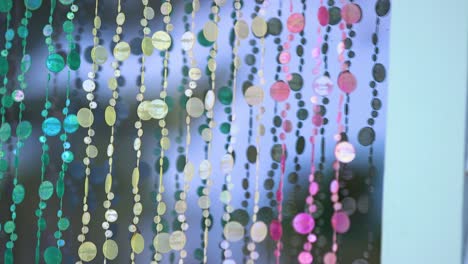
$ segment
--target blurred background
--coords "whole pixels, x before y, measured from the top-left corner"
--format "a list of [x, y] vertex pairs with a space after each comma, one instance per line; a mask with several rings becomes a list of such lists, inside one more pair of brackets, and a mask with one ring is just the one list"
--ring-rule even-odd
[[[355, 264], [380, 263], [382, 194], [384, 161], [387, 90], [387, 81], [378, 84], [378, 97], [383, 105], [375, 119], [372, 162], [369, 161], [369, 148], [359, 144], [359, 133], [371, 116], [372, 89], [368, 86], [372, 76], [372, 56], [374, 49], [371, 39], [376, 27], [375, 1], [357, 1], [363, 12], [362, 20], [352, 28], [356, 33], [352, 46], [355, 53], [352, 69], [358, 80], [358, 88], [351, 96], [349, 115], [349, 140], [357, 149], [357, 158], [345, 168], [340, 185], [344, 209], [351, 217], [351, 230], [339, 238], [340, 247], [339, 262]], [[132, 218], [131, 172], [135, 164], [135, 154], [132, 147], [136, 132], [133, 126], [136, 118], [136, 96], [139, 83], [141, 55], [140, 45], [142, 34], [139, 22], [142, 16], [141, 1], [122, 1], [122, 7], [127, 16], [122, 38], [132, 45], [132, 56], [121, 66], [122, 76], [119, 80], [121, 98], [117, 106], [116, 152], [114, 158], [114, 207], [119, 213], [118, 223], [113, 231], [119, 246], [119, 258], [112, 263], [128, 263], [130, 247], [128, 227]], [[32, 57], [32, 67], [27, 76], [29, 85], [26, 95], [26, 109], [25, 118], [33, 123], [34, 131], [21, 157], [20, 181], [27, 189], [25, 201], [19, 206], [17, 226], [19, 238], [15, 247], [15, 260], [19, 263], [30, 263], [34, 248], [30, 242], [35, 239], [36, 226], [34, 213], [38, 202], [37, 190], [40, 182], [40, 145], [38, 140], [42, 119], [39, 113], [43, 107], [47, 74], [45, 64], [48, 50], [43, 40], [42, 29], [48, 19], [49, 3], [45, 0], [43, 6], [33, 14], [28, 42], [28, 51]], [[295, 263], [305, 238], [295, 233], [290, 223], [295, 214], [304, 210], [310, 166], [311, 145], [306, 142], [302, 155], [295, 150], [301, 135], [307, 140], [312, 130], [310, 97], [314, 95], [312, 70], [316, 63], [312, 58], [312, 49], [316, 47], [318, 22], [316, 16], [319, 5], [317, 1], [306, 5], [306, 21], [302, 88], [290, 95], [291, 109], [289, 113], [295, 131], [298, 121], [298, 97], [305, 101], [308, 115], [297, 135], [293, 133], [288, 134], [288, 158], [286, 172], [284, 211], [284, 253], [281, 261]], [[249, 117], [255, 119], [257, 109], [248, 107], [242, 95], [243, 89], [249, 83], [251, 43], [248, 39], [241, 44], [240, 56], [244, 63], [238, 75], [237, 106], [239, 133], [236, 149], [236, 163], [233, 175], [234, 184], [232, 205], [237, 209], [232, 217], [249, 227], [254, 198], [246, 199], [254, 190], [255, 165], [248, 160], [248, 149], [255, 141], [248, 142], [249, 131], [255, 135], [257, 126], [249, 126]], [[172, 145], [167, 155], [164, 182], [166, 189], [164, 198], [169, 208], [173, 208], [177, 181], [181, 182], [182, 174], [177, 168], [178, 147], [184, 147], [185, 129], [181, 121], [185, 111], [181, 98], [183, 59], [179, 39], [185, 31], [183, 17], [187, 1], [173, 1], [174, 10], [172, 16], [174, 27], [169, 66], [170, 113], [167, 119]], [[261, 191], [261, 218], [268, 223], [277, 215], [274, 196], [279, 180], [278, 164], [275, 160], [274, 123], [275, 103], [269, 96], [269, 88], [275, 81], [277, 48], [272, 35], [266, 38], [265, 89], [265, 107], [267, 111], [263, 120], [267, 132], [262, 140], [260, 187]], [[99, 252], [105, 235], [100, 225], [104, 219], [104, 181], [107, 171], [106, 149], [110, 132], [104, 121], [104, 110], [111, 95], [106, 82], [112, 76], [110, 60], [99, 69], [96, 95], [99, 106], [95, 114], [96, 141], [101, 152], [93, 162], [89, 200], [92, 217], [89, 238], [97, 244]], [[156, 121], [144, 122], [144, 138], [140, 188], [144, 209], [140, 226], [146, 242], [145, 251], [137, 257], [136, 263], [149, 263], [153, 253], [151, 246], [154, 233], [152, 222], [156, 206], [154, 197], [157, 185], [160, 133]], [[84, 156], [83, 138], [86, 132], [82, 129], [72, 136], [72, 146], [76, 159], [71, 165], [67, 175], [64, 214], [72, 220], [71, 229], [64, 234], [67, 244], [63, 249], [64, 263], [74, 263], [77, 259], [77, 236], [80, 232], [81, 223], [84, 171], [81, 160]], [[325, 171], [320, 179], [321, 191], [318, 197], [317, 227], [318, 241], [313, 251], [317, 257], [315, 263], [322, 263], [322, 256], [331, 248], [331, 234], [330, 221], [332, 210], [328, 188], [332, 175], [333, 150], [339, 90], [335, 85], [326, 111], [330, 121], [326, 128]], [[91, 30], [94, 13], [94, 1], [82, 0], [77, 3], [80, 9], [77, 15], [75, 36], [82, 58], [81, 68], [72, 74], [71, 113], [86, 105], [85, 92], [80, 87], [91, 67], [90, 53], [92, 46]], [[223, 208], [219, 198], [225, 180], [219, 166], [227, 138], [217, 127], [214, 134], [212, 208], [213, 225], [209, 237], [209, 263], [220, 263], [221, 256], [222, 226], [221, 219]], [[197, 188], [203, 184], [198, 177], [194, 177], [189, 197], [188, 222], [190, 226], [187, 247], [189, 254], [188, 263], [198, 263], [201, 244], [201, 211], [197, 204]], [[216, 88], [229, 87], [231, 58], [230, 30], [220, 30], [218, 65]], [[144, 98], [156, 99], [162, 87], [162, 59], [156, 51], [147, 61], [146, 81], [148, 90]], [[117, 1], [101, 1], [99, 12], [103, 21], [101, 43], [111, 54]], [[53, 103], [52, 115], [59, 117], [64, 104], [67, 75], [65, 71], [53, 77], [51, 95]], [[190, 158], [196, 166], [204, 156], [205, 144], [198, 132], [206, 122], [205, 116], [194, 121]], [[329, 38], [329, 69], [333, 82], [337, 79], [340, 69], [336, 52], [340, 39], [340, 30], [334, 25]], [[388, 52], [390, 16], [380, 19], [379, 40], [379, 62], [389, 68]], [[42, 243], [44, 247], [54, 244], [57, 201], [55, 197], [50, 200], [46, 214], [48, 225]], [[12, 177], [11, 172], [2, 182], [0, 221], [5, 222], [9, 217]], [[68, 9], [59, 4], [55, 17], [57, 49], [65, 54], [67, 46], [61, 27]], [[232, 1], [228, 1], [221, 11], [220, 29], [232, 29]], [[260, 244], [261, 263], [272, 263], [274, 244], [271, 238]], [[277, 16], [277, 10], [281, 7], [283, 28], [286, 24], [288, 5], [279, 6], [281, 1], [271, 1], [266, 14], [267, 19]], [[52, 151], [47, 177], [54, 182], [60, 169], [60, 153]], [[209, 17], [210, 1], [202, 1], [196, 20], [197, 34]], [[195, 53], [201, 69], [205, 69], [209, 48], [196, 44]], [[149, 1], [157, 15], [151, 23], [152, 32], [163, 29], [162, 19], [159, 15], [159, 1]], [[224, 106], [217, 102], [215, 117], [219, 125], [229, 120]], [[17, 74], [20, 51], [16, 46], [12, 49], [11, 76]], [[237, 261], [242, 262], [245, 242], [241, 241], [231, 246]], [[12, 25], [18, 25], [24, 10], [23, 3], [15, 3]], [[210, 87], [205, 75], [200, 82], [195, 95], [201, 99]], [[254, 12], [254, 1], [244, 1], [244, 16], [249, 23]], [[295, 55], [290, 65], [291, 71], [298, 73], [300, 61]], [[170, 231], [175, 216], [169, 211], [164, 218]], [[0, 32], [5, 32], [5, 15], [0, 13]], [[302, 1], [294, 1], [294, 12], [302, 12]], [[164, 257], [164, 263], [175, 263], [171, 252]], [[14, 123], [17, 113], [12, 109], [7, 116]], [[61, 145], [57, 137], [52, 142], [52, 150]], [[0, 237], [2, 245], [8, 240], [4, 231]], [[287, 34], [283, 29], [281, 43], [285, 41]], [[250, 182], [246, 188], [243, 181], [246, 177]], [[95, 262], [102, 262], [100, 251]], [[0, 252], [3, 257], [4, 246], [0, 246]], [[294, 41], [293, 51], [300, 41]]]

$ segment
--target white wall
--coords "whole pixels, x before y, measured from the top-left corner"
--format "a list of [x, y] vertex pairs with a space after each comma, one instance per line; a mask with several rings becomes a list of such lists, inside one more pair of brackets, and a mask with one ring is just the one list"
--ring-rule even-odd
[[393, 0], [392, 5], [392, 16], [390, 50], [389, 103], [388, 114], [384, 187], [382, 260], [382, 264], [456, 264], [462, 262], [462, 220], [465, 123], [467, 90], [468, 8], [468, 0], [409, 0]]

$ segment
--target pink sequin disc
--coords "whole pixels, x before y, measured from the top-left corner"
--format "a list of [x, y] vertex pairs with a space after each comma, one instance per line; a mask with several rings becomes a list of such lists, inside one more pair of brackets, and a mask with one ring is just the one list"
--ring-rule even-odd
[[361, 20], [362, 16], [362, 11], [359, 5], [353, 3], [349, 3], [342, 7], [341, 11], [341, 15], [346, 24], [353, 24], [357, 23]]
[[328, 76], [327, 76], [324, 75], [319, 77], [314, 80], [313, 85], [314, 90], [318, 95], [323, 96], [327, 96], [331, 93], [333, 88], [333, 84], [331, 80]]
[[328, 10], [325, 6], [321, 6], [318, 11], [318, 20], [321, 26], [324, 26], [328, 25], [329, 21], [329, 14]]
[[335, 156], [337, 160], [343, 163], [349, 163], [355, 159], [356, 153], [354, 146], [350, 143], [345, 141], [338, 143], [335, 148]]
[[311, 253], [306, 251], [302, 251], [298, 256], [298, 260], [300, 264], [311, 264], [313, 261], [313, 257]]
[[289, 85], [285, 82], [281, 81], [278, 81], [273, 84], [270, 89], [270, 95], [274, 100], [278, 102], [282, 102], [288, 99], [290, 94], [290, 89]]
[[291, 121], [289, 120], [285, 120], [283, 123], [283, 129], [286, 133], [290, 133], [292, 130], [293, 129], [293, 125]]
[[269, 230], [271, 238], [275, 241], [279, 241], [281, 239], [282, 233], [282, 228], [281, 223], [277, 220], [273, 220], [270, 225], [270, 226]]
[[338, 77], [338, 85], [341, 90], [346, 93], [350, 93], [354, 91], [356, 89], [357, 85], [357, 80], [355, 76], [350, 72], [348, 71], [343, 71], [345, 72], [341, 72]]
[[324, 259], [324, 264], [336, 264], [337, 260], [336, 254], [333, 253], [333, 252], [329, 252], [325, 254]]
[[312, 216], [306, 213], [298, 213], [294, 218], [292, 223], [294, 228], [296, 232], [303, 235], [308, 234], [313, 230], [315, 226], [315, 222]]
[[287, 21], [287, 26], [288, 30], [292, 33], [298, 33], [302, 31], [304, 29], [305, 25], [305, 19], [303, 15], [299, 13], [294, 13], [290, 15]]
[[344, 212], [336, 212], [332, 217], [332, 221], [331, 219], [333, 229], [338, 233], [342, 234], [347, 232], [349, 230], [350, 226], [350, 220], [348, 215]]

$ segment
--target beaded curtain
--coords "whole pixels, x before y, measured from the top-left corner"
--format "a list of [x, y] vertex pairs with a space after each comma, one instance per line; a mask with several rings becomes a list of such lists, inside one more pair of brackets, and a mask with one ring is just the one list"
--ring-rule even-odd
[[[329, 120], [322, 135], [326, 143], [321, 147], [320, 130], [316, 138], [315, 164], [323, 163], [323, 169], [317, 179], [320, 189], [314, 201], [318, 209], [314, 212], [316, 241], [311, 250], [315, 263], [322, 263], [333, 242], [332, 216], [333, 206], [329, 187], [334, 177], [333, 163], [340, 92], [337, 82], [342, 67], [338, 59], [342, 32], [354, 31], [356, 35], [343, 43], [346, 55], [353, 51], [351, 70], [358, 81], [357, 89], [350, 94], [348, 109], [348, 141], [356, 148], [356, 158], [340, 170], [339, 193], [344, 212], [349, 216], [351, 225], [346, 233], [338, 235], [338, 263], [380, 263], [381, 212], [387, 82], [384, 69], [374, 67], [377, 62], [388, 69], [389, 14], [379, 17], [375, 8], [384, 1], [351, 1], [360, 6], [362, 18], [350, 28], [339, 29], [339, 23], [317, 33], [320, 26], [317, 16], [321, 1], [294, 1], [294, 12], [305, 13], [305, 32], [296, 35], [291, 44], [290, 72], [296, 74], [290, 82], [289, 108], [286, 119], [292, 127], [285, 140], [287, 146], [282, 207], [283, 227], [281, 263], [295, 263], [308, 237], [295, 232], [292, 221], [297, 214], [305, 211], [309, 187], [312, 145], [308, 140], [314, 130], [312, 97], [318, 97], [321, 113]], [[237, 242], [228, 242], [235, 263], [242, 263], [248, 259], [249, 230], [252, 223], [256, 152], [255, 145], [257, 107], [248, 106], [245, 97], [246, 90], [256, 82], [260, 63], [260, 40], [251, 34], [240, 44], [239, 55], [243, 63], [237, 74], [236, 108], [236, 123], [230, 123], [233, 78], [232, 73], [233, 1], [227, 1], [220, 9], [216, 82], [215, 127], [213, 131], [211, 163], [213, 167], [210, 210], [212, 225], [209, 232], [208, 263], [221, 263], [225, 256], [222, 216], [225, 210], [222, 196], [227, 187], [220, 163], [228, 145], [230, 125], [236, 125], [237, 133], [230, 205], [234, 208], [230, 218], [242, 224], [245, 236]], [[131, 57], [121, 65], [120, 98], [116, 108], [116, 123], [113, 186], [113, 206], [120, 214], [112, 230], [119, 247], [118, 257], [108, 263], [129, 263], [131, 250], [128, 226], [132, 221], [133, 198], [131, 177], [135, 159], [134, 146], [136, 113], [138, 105], [135, 99], [140, 82], [142, 32], [140, 22], [143, 6], [140, 1], [124, 0], [121, 5], [127, 16], [122, 37], [131, 47]], [[24, 202], [17, 206], [16, 232], [18, 236], [14, 249], [15, 263], [32, 263], [35, 249], [36, 215], [41, 166], [41, 116], [47, 80], [47, 46], [43, 40], [43, 27], [47, 23], [50, 3], [44, 0], [42, 6], [30, 19], [27, 52], [31, 57], [31, 70], [25, 75], [28, 86], [25, 96], [24, 118], [32, 123], [32, 134], [26, 141], [19, 158], [21, 170], [19, 180], [26, 190]], [[268, 29], [265, 41], [263, 124], [266, 132], [261, 138], [259, 185], [260, 193], [258, 217], [268, 225], [278, 217], [276, 193], [281, 172], [281, 141], [279, 137], [285, 122], [281, 116], [282, 106], [270, 97], [270, 89], [277, 80], [285, 79], [282, 71], [277, 72], [279, 48], [289, 36], [286, 27], [289, 14], [289, 1], [270, 0], [264, 8]], [[164, 158], [164, 199], [169, 210], [162, 218], [169, 233], [177, 225], [174, 204], [182, 187], [185, 146], [185, 91], [187, 57], [182, 51], [180, 39], [190, 21], [191, 1], [173, 1], [172, 22], [174, 26], [168, 73], [168, 114], [166, 118], [171, 145]], [[98, 106], [94, 114], [95, 143], [100, 153], [92, 162], [88, 202], [93, 219], [89, 225], [88, 239], [97, 245], [98, 253], [92, 263], [103, 262], [101, 247], [105, 239], [102, 224], [105, 211], [102, 204], [105, 199], [104, 185], [108, 168], [106, 152], [110, 130], [105, 124], [104, 111], [111, 94], [106, 82], [113, 74], [108, 62], [99, 68], [96, 78], [96, 99]], [[161, 131], [156, 120], [145, 121], [140, 169], [140, 192], [143, 209], [138, 227], [145, 240], [144, 251], [135, 258], [135, 263], [150, 263], [155, 252], [152, 242], [155, 231], [154, 222], [158, 183]], [[81, 227], [84, 168], [81, 160], [85, 155], [83, 139], [87, 132], [82, 127], [69, 137], [76, 160], [70, 163], [64, 182], [65, 188], [63, 211], [70, 221], [70, 228], [64, 232], [63, 263], [78, 262], [77, 250], [80, 244], [76, 239]], [[73, 35], [81, 58], [81, 68], [71, 73], [70, 112], [76, 114], [87, 102], [82, 87], [91, 66], [92, 34], [95, 0], [74, 1], [80, 10], [75, 14]], [[201, 263], [203, 258], [203, 244], [202, 211], [199, 207], [200, 188], [204, 183], [195, 174], [188, 194], [186, 263]], [[0, 222], [2, 226], [0, 254], [3, 259], [6, 244], [10, 237], [4, 230], [4, 224], [9, 220], [14, 171], [14, 157], [17, 135], [13, 132], [12, 137], [4, 143], [9, 166], [2, 178]], [[211, 1], [201, 1], [197, 15], [195, 33], [198, 38], [194, 54], [203, 73], [193, 96], [203, 99], [210, 88], [210, 82], [205, 70], [210, 47], [199, 34], [210, 17]], [[162, 86], [163, 54], [156, 51], [145, 60], [147, 90], [144, 98], [157, 99]], [[101, 1], [98, 11], [102, 21], [100, 44], [112, 55], [117, 1]], [[314, 52], [322, 55], [323, 47], [318, 38], [328, 33], [327, 65], [333, 87], [325, 106], [314, 90], [314, 83], [324, 70], [314, 71], [315, 67], [323, 68], [322, 56], [314, 56]], [[201, 135], [207, 124], [206, 116], [192, 119], [192, 143], [190, 147], [190, 160], [198, 167], [206, 155], [206, 143]], [[50, 111], [53, 115], [61, 112], [65, 103], [66, 71], [53, 75], [48, 99], [57, 104]], [[42, 250], [56, 242], [54, 235], [59, 200], [51, 198], [44, 214], [48, 225], [42, 236]], [[58, 33], [54, 37], [58, 53], [66, 54], [68, 49], [66, 35], [62, 29], [69, 7], [58, 4], [54, 18]], [[20, 40], [14, 40], [9, 57], [9, 81], [14, 86], [20, 85], [16, 78], [20, 71], [21, 54]], [[54, 183], [61, 168], [61, 142], [57, 139], [50, 142], [49, 178]], [[268, 235], [264, 241], [256, 245], [259, 256], [255, 263], [275, 263], [276, 242]], [[249, 26], [263, 1], [244, 1], [241, 9]], [[161, 1], [151, 1], [147, 4], [158, 12], [151, 22], [152, 33], [164, 29], [160, 12]], [[10, 25], [19, 26], [24, 12], [24, 4], [14, 0]], [[18, 109], [12, 107], [6, 109], [5, 117], [14, 129], [18, 123]], [[162, 263], [178, 263], [178, 254], [172, 251], [163, 255]], [[6, 31], [6, 13], [0, 13], [0, 29], [2, 41]], [[324, 1], [322, 5], [339, 7], [350, 1]], [[378, 31], [378, 41], [373, 40]]]

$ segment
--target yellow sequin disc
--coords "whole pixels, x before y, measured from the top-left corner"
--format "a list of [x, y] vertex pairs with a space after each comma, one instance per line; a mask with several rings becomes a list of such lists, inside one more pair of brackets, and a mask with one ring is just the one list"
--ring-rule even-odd
[[154, 47], [155, 48], [161, 51], [165, 51], [166, 50], [171, 46], [172, 42], [170, 35], [167, 32], [163, 31], [158, 31], [154, 33], [152, 37], [152, 43]]
[[87, 108], [82, 108], [78, 111], [77, 116], [77, 118], [80, 125], [81, 126], [85, 128], [87, 128], [91, 126], [93, 124], [94, 120], [94, 116], [91, 110]]
[[150, 116], [155, 119], [161, 119], [165, 118], [168, 112], [168, 107], [166, 103], [162, 100], [160, 99], [156, 99], [152, 101], [147, 106], [147, 111]]
[[196, 97], [192, 97], [187, 101], [186, 106], [187, 113], [192, 117], [195, 118], [197, 118], [203, 115], [205, 108], [204, 110], [204, 105], [202, 101], [198, 98]]
[[106, 240], [103, 245], [103, 253], [104, 257], [110, 260], [114, 260], [118, 255], [118, 247], [117, 243], [113, 240]]
[[97, 253], [97, 249], [94, 243], [90, 242], [83, 242], [85, 243], [81, 244], [78, 250], [78, 253], [79, 257], [82, 261], [89, 262], [93, 260], [96, 257]]
[[267, 24], [265, 20], [262, 17], [258, 16], [257, 16], [253, 19], [252, 24], [252, 31], [255, 36], [261, 38], [265, 36], [267, 32]]
[[262, 88], [257, 86], [250, 86], [245, 92], [244, 96], [247, 103], [252, 106], [256, 106], [260, 105], [263, 101], [264, 99], [264, 92]]
[[131, 244], [132, 250], [137, 254], [141, 254], [139, 253], [143, 252], [145, 244], [144, 239], [142, 235], [138, 233], [136, 233], [132, 236], [131, 240]]
[[227, 223], [224, 228], [223, 232], [226, 239], [231, 242], [235, 242], [241, 240], [244, 236], [244, 227], [238, 222], [233, 221], [228, 223]]
[[153, 241], [153, 245], [156, 250], [161, 253], [167, 253], [171, 250], [170, 243], [170, 235], [167, 233], [158, 233], [160, 234], [156, 235]]
[[186, 242], [186, 238], [185, 234], [181, 231], [176, 231], [172, 233], [169, 240], [170, 247], [174, 250], [178, 251], [183, 249], [185, 246]]
[[119, 61], [125, 61], [130, 55], [130, 45], [126, 42], [119, 42], [114, 48], [113, 53], [114, 57]]
[[203, 33], [206, 39], [210, 42], [214, 42], [217, 40], [218, 34], [218, 26], [213, 21], [209, 21], [204, 25], [203, 29]]

